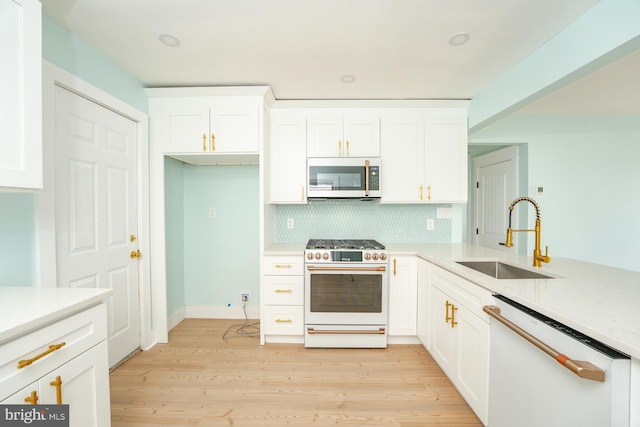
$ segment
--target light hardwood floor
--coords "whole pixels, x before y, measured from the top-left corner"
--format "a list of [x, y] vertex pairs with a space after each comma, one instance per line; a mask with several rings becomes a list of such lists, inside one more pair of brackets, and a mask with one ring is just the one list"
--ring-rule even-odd
[[221, 336], [229, 326], [239, 321], [201, 319], [186, 319], [170, 332], [169, 343], [157, 345], [148, 351], [138, 353], [110, 374], [112, 427], [139, 426], [233, 426], [240, 427], [330, 425], [376, 426], [482, 426], [479, 421], [423, 347], [419, 345], [392, 345], [385, 349], [306, 349], [300, 344], [268, 344], [261, 347], [257, 338], [232, 334], [224, 341]]

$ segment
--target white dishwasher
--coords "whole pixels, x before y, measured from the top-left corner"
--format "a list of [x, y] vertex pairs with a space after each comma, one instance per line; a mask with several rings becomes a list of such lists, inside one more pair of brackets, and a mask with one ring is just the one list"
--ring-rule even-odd
[[500, 295], [494, 295], [494, 306], [485, 306], [484, 311], [491, 316], [490, 345], [489, 404], [488, 418], [490, 427], [629, 427], [630, 414], [630, 357], [507, 298]]

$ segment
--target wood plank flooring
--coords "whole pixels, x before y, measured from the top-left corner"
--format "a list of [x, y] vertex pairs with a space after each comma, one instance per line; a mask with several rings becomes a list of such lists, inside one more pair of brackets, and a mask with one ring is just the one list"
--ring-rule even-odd
[[245, 427], [350, 425], [355, 426], [481, 426], [480, 422], [423, 347], [419, 345], [392, 345], [385, 349], [305, 349], [301, 344], [268, 344], [260, 347], [258, 338], [228, 334], [225, 341], [221, 336], [231, 324], [239, 322], [231, 320], [186, 319], [170, 332], [169, 344], [160, 344], [148, 351], [139, 353], [110, 373], [112, 427], [141, 426], [228, 426]]

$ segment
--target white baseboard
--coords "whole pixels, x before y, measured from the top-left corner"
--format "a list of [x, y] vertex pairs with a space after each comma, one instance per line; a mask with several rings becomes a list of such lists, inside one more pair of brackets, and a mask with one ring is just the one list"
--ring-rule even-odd
[[175, 313], [169, 316], [167, 323], [167, 330], [170, 331], [176, 326], [183, 320], [186, 318], [186, 307], [182, 307]]
[[[235, 319], [244, 319], [245, 315], [241, 305], [236, 306], [186, 306], [186, 318], [202, 318]], [[248, 319], [260, 319], [260, 312], [259, 307], [255, 306], [247, 305], [246, 310]]]
[[418, 336], [388, 336], [388, 341], [387, 339], [388, 344], [394, 345], [395, 344], [421, 344], [421, 343], [417, 337]]

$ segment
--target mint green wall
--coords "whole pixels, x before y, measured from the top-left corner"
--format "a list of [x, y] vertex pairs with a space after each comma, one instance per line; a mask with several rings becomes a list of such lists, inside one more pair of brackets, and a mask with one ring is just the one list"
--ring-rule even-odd
[[136, 79], [77, 36], [57, 24], [47, 16], [43, 14], [42, 22], [43, 42], [43, 58], [91, 84], [118, 98], [143, 112], [148, 113], [148, 104], [143, 85]]
[[36, 197], [34, 193], [0, 193], [0, 286], [35, 286], [37, 281], [36, 268], [36, 254], [35, 225]]
[[[239, 305], [241, 291], [251, 292], [252, 305], [259, 305], [259, 179], [257, 166], [191, 166], [185, 165], [183, 170], [184, 182], [184, 268], [185, 300], [186, 306], [211, 306], [222, 307]], [[216, 219], [209, 217], [209, 208], [216, 208]]]
[[[184, 270], [184, 185], [183, 168], [182, 163], [169, 157], [165, 157], [165, 221], [166, 265], [167, 314], [170, 317], [184, 307], [185, 303]], [[150, 247], [154, 247], [153, 242]]]
[[[638, 162], [640, 155], [640, 117], [601, 117], [512, 115], [472, 134], [469, 141], [477, 143], [518, 141], [528, 144], [528, 195], [540, 202], [542, 214], [542, 245], [549, 245], [550, 256], [571, 258], [640, 271], [640, 221], [636, 218], [640, 208], [640, 200], [637, 196], [640, 173]], [[534, 195], [532, 190], [535, 185], [544, 186], [544, 195]]]

